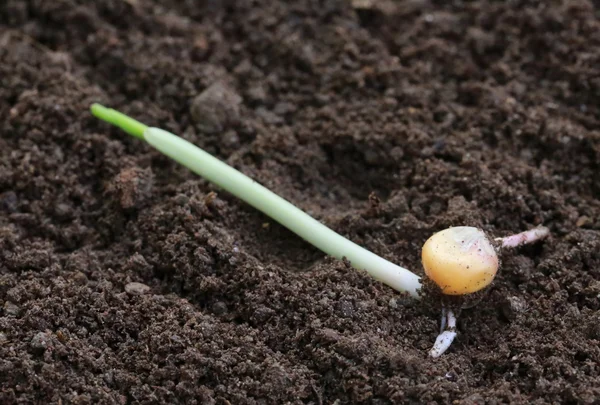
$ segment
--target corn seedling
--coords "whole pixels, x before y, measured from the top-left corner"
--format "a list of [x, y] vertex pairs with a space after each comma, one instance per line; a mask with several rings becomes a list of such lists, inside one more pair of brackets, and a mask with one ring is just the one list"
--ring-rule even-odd
[[[162, 153], [244, 201], [273, 219], [325, 253], [338, 259], [346, 259], [356, 269], [367, 272], [374, 278], [400, 292], [405, 292], [418, 299], [421, 286], [420, 277], [406, 268], [397, 265], [363, 248], [330, 229], [301, 210], [240, 172], [182, 138], [164, 130], [147, 126], [115, 110], [95, 104], [90, 107], [93, 115], [120, 128], [131, 135], [145, 141]], [[490, 285], [499, 269], [498, 254], [502, 248], [515, 247], [544, 238], [550, 233], [547, 228], [541, 227], [515, 235], [491, 241], [482, 230], [471, 227], [452, 227], [435, 234], [424, 244], [422, 252], [422, 262], [426, 275], [447, 295], [467, 295], [475, 293]], [[441, 331], [430, 353], [431, 357], [438, 357], [446, 351], [456, 336], [456, 317], [452, 309], [444, 307], [442, 311]]]

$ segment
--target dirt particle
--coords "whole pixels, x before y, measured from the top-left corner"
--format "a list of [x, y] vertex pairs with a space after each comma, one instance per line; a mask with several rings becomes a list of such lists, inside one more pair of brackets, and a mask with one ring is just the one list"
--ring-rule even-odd
[[197, 96], [193, 100], [190, 107], [190, 113], [192, 118], [200, 130], [210, 133], [221, 132], [230, 126], [238, 123], [240, 118], [240, 106], [242, 99], [233, 89], [221, 82], [217, 82], [210, 86]]
[[64, 332], [60, 330], [56, 332], [56, 336], [58, 340], [62, 343], [66, 343], [69, 339], [68, 334], [64, 333]]
[[257, 322], [262, 323], [267, 322], [275, 313], [275, 311], [271, 308], [267, 307], [263, 305], [263, 306], [258, 307], [254, 312], [253, 317]]
[[459, 402], [462, 405], [482, 405], [486, 403], [486, 402], [482, 395], [477, 393], [470, 395], [463, 400]]
[[593, 221], [588, 217], [586, 216], [582, 216], [578, 218], [576, 222], [576, 226], [581, 228], [582, 227], [587, 227], [591, 225], [592, 225]]
[[76, 284], [80, 285], [84, 285], [88, 283], [88, 278], [85, 273], [81, 272], [75, 272], [77, 273], [73, 274], [72, 279]]
[[148, 273], [152, 268], [152, 267], [147, 261], [145, 257], [139, 253], [134, 253], [127, 261], [126, 268], [135, 271], [140, 272], [144, 272]]
[[229, 130], [224, 133], [222, 137], [222, 141], [224, 146], [230, 150], [234, 150], [238, 148], [240, 144], [240, 139], [238, 135], [235, 131], [231, 130]]
[[276, 115], [283, 116], [294, 113], [297, 109], [298, 108], [294, 105], [288, 102], [279, 102], [274, 106], [273, 111]]
[[115, 178], [108, 188], [108, 192], [116, 197], [116, 199], [121, 207], [126, 210], [136, 208], [141, 208], [151, 195], [153, 184], [153, 174], [150, 168], [144, 169], [137, 167], [131, 167], [122, 170]]
[[262, 107], [258, 107], [255, 111], [256, 116], [261, 118], [265, 123], [274, 125], [278, 124], [282, 124], [284, 121], [283, 119], [272, 111], [267, 109], [267, 108]]
[[19, 306], [9, 301], [6, 301], [3, 307], [4, 314], [8, 316], [18, 317], [21, 311], [21, 310]]
[[362, 153], [364, 153], [364, 157], [365, 161], [366, 162], [371, 165], [375, 165], [379, 163], [381, 160], [380, 156], [378, 152], [372, 149], [367, 149]]
[[212, 312], [216, 314], [217, 315], [222, 315], [227, 313], [228, 309], [226, 303], [225, 303], [221, 301], [216, 301], [212, 306]]
[[265, 102], [267, 100], [268, 96], [267, 92], [263, 86], [259, 84], [252, 87], [247, 90], [246, 94], [249, 101], [254, 103], [261, 104]]
[[587, 336], [591, 339], [600, 340], [600, 317], [597, 317], [585, 327], [587, 334]]
[[520, 314], [527, 310], [527, 303], [523, 298], [515, 296], [508, 296], [505, 302], [501, 303], [500, 309], [504, 317], [509, 320], [513, 320]]
[[338, 305], [340, 313], [342, 317], [348, 318], [353, 316], [355, 311], [354, 306], [352, 302], [348, 300], [341, 300]]
[[65, 203], [58, 203], [55, 207], [55, 211], [57, 218], [65, 220], [66, 219], [68, 219], [72, 217], [72, 210], [71, 206]]
[[452, 382], [456, 381], [458, 377], [456, 373], [454, 371], [450, 371], [445, 374], [445, 378], [449, 381], [453, 381]]
[[18, 199], [16, 193], [12, 191], [7, 191], [7, 192], [0, 194], [0, 207], [10, 213], [15, 213], [18, 209]]
[[325, 342], [330, 343], [334, 343], [339, 341], [342, 337], [339, 332], [330, 328], [322, 328], [324, 329], [320, 330], [318, 334], [321, 339]]
[[34, 353], [39, 354], [43, 353], [48, 347], [51, 344], [52, 338], [50, 334], [46, 332], [39, 332], [33, 336], [30, 343], [30, 347]]
[[125, 291], [130, 294], [133, 295], [141, 295], [145, 294], [150, 291], [150, 287], [142, 283], [136, 282], [129, 282], [125, 287]]

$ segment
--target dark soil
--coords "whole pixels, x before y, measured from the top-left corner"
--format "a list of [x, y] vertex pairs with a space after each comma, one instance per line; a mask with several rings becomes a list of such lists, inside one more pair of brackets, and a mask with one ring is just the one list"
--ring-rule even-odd
[[[1, 0], [0, 5], [0, 403], [198, 404], [600, 403], [600, 18], [594, 1], [387, 1], [331, 0], [315, 1]], [[413, 301], [324, 255], [262, 215], [134, 139], [90, 116], [90, 103], [100, 102], [179, 134], [224, 159], [354, 241], [421, 274], [420, 246], [433, 233], [451, 225], [476, 225], [499, 237], [543, 223], [553, 231], [549, 240], [505, 255], [501, 274], [483, 301], [460, 315], [459, 338], [445, 356], [435, 361], [426, 356], [437, 334], [439, 313], [432, 303]]]

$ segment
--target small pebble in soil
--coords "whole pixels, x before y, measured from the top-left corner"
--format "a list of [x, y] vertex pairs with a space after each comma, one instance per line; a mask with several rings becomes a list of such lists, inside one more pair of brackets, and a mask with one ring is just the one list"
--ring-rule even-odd
[[393, 309], [397, 309], [400, 307], [407, 308], [411, 308], [415, 305], [415, 301], [412, 297], [406, 296], [399, 296], [396, 298], [391, 298], [388, 304]]
[[8, 339], [5, 333], [0, 332], [0, 346], [8, 342]]
[[212, 133], [220, 132], [230, 126], [238, 123], [240, 118], [240, 106], [242, 99], [235, 91], [228, 86], [220, 82], [216, 82], [194, 98], [191, 104], [190, 111], [191, 117], [200, 129], [205, 132]]
[[114, 380], [114, 374], [113, 370], [109, 370], [105, 373], [104, 373], [102, 377], [104, 381], [108, 384], [113, 384]]
[[280, 116], [288, 114], [295, 112], [297, 108], [294, 104], [286, 102], [279, 102], [274, 106], [273, 111], [276, 114]]
[[476, 393], [471, 395], [466, 398], [461, 402], [460, 403], [464, 405], [477, 405], [487, 403], [484, 399], [480, 394]]
[[64, 332], [60, 330], [56, 332], [56, 336], [58, 340], [62, 343], [66, 343], [69, 339], [68, 334], [64, 333]]
[[120, 206], [124, 209], [141, 208], [151, 195], [153, 184], [153, 174], [151, 170], [137, 167], [124, 168], [114, 179], [108, 188], [109, 193], [115, 196]]
[[593, 222], [589, 217], [585, 216], [582, 216], [577, 219], [576, 224], [577, 227], [587, 227], [592, 225], [593, 223]]
[[72, 210], [71, 206], [65, 203], [58, 203], [55, 207], [54, 211], [57, 217], [57, 218], [65, 220], [70, 219], [72, 215], [73, 210]]
[[273, 112], [263, 107], [258, 107], [255, 111], [256, 116], [257, 116], [262, 119], [265, 123], [274, 125], [276, 124], [280, 124], [284, 122], [283, 118], [282, 118]]
[[18, 208], [18, 198], [15, 192], [11, 191], [7, 191], [7, 192], [0, 194], [0, 207], [10, 213], [16, 212]]
[[152, 267], [146, 260], [144, 256], [138, 253], [134, 253], [127, 261], [126, 266], [129, 269], [140, 272], [149, 271]]
[[328, 328], [323, 328], [321, 331], [321, 335], [324, 341], [328, 343], [334, 343], [340, 340], [342, 337], [338, 332], [332, 329]]
[[339, 309], [342, 316], [346, 318], [352, 317], [354, 313], [354, 308], [353, 303], [347, 300], [341, 300], [339, 304]]
[[217, 301], [212, 305], [212, 309], [213, 313], [217, 315], [221, 315], [227, 313], [228, 309], [226, 304], [225, 303], [221, 301]]
[[253, 317], [256, 322], [263, 323], [265, 322], [273, 316], [275, 312], [274, 310], [263, 305], [258, 308], [254, 311]]
[[450, 371], [446, 373], [445, 376], [446, 379], [453, 382], [457, 380], [457, 376], [455, 372], [454, 371]]
[[145, 294], [150, 291], [150, 287], [142, 283], [136, 282], [130, 282], [132, 283], [128, 283], [125, 287], [125, 291], [130, 294], [133, 295], [141, 295]]
[[249, 88], [246, 93], [248, 100], [254, 103], [263, 103], [267, 100], [268, 96], [264, 86], [263, 86], [259, 84]]
[[527, 308], [527, 303], [521, 298], [514, 296], [506, 297], [506, 301], [501, 304], [500, 309], [503, 316], [508, 320], [512, 320], [516, 318], [518, 314], [524, 312]]
[[20, 307], [12, 302], [6, 301], [3, 307], [4, 313], [4, 314], [8, 316], [19, 316], [20, 312]]
[[84, 285], [88, 283], [88, 278], [85, 274], [81, 272], [77, 272], [72, 277], [72, 279], [76, 284], [80, 285]]
[[172, 198], [174, 203], [175, 204], [182, 207], [188, 204], [190, 200], [191, 199], [187, 196], [183, 194], [179, 194]]
[[222, 142], [225, 147], [232, 149], [239, 147], [240, 141], [238, 134], [235, 131], [232, 130], [225, 132], [222, 137]]
[[51, 337], [48, 333], [44, 332], [39, 332], [31, 339], [30, 346], [33, 351], [39, 354], [43, 353], [47, 348], [51, 342]]
[[592, 322], [588, 325], [587, 326], [586, 330], [588, 338], [598, 340], [600, 340], [600, 316], [596, 318], [595, 322]]

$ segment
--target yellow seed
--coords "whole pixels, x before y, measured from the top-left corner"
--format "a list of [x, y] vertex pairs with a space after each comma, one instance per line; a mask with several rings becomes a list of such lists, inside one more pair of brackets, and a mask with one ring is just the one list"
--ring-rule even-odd
[[486, 287], [493, 281], [499, 266], [499, 261], [496, 251], [483, 231], [473, 227], [452, 227], [432, 235], [424, 245], [422, 251], [422, 261], [426, 275], [439, 286], [444, 294], [451, 295], [462, 295], [476, 292]]

